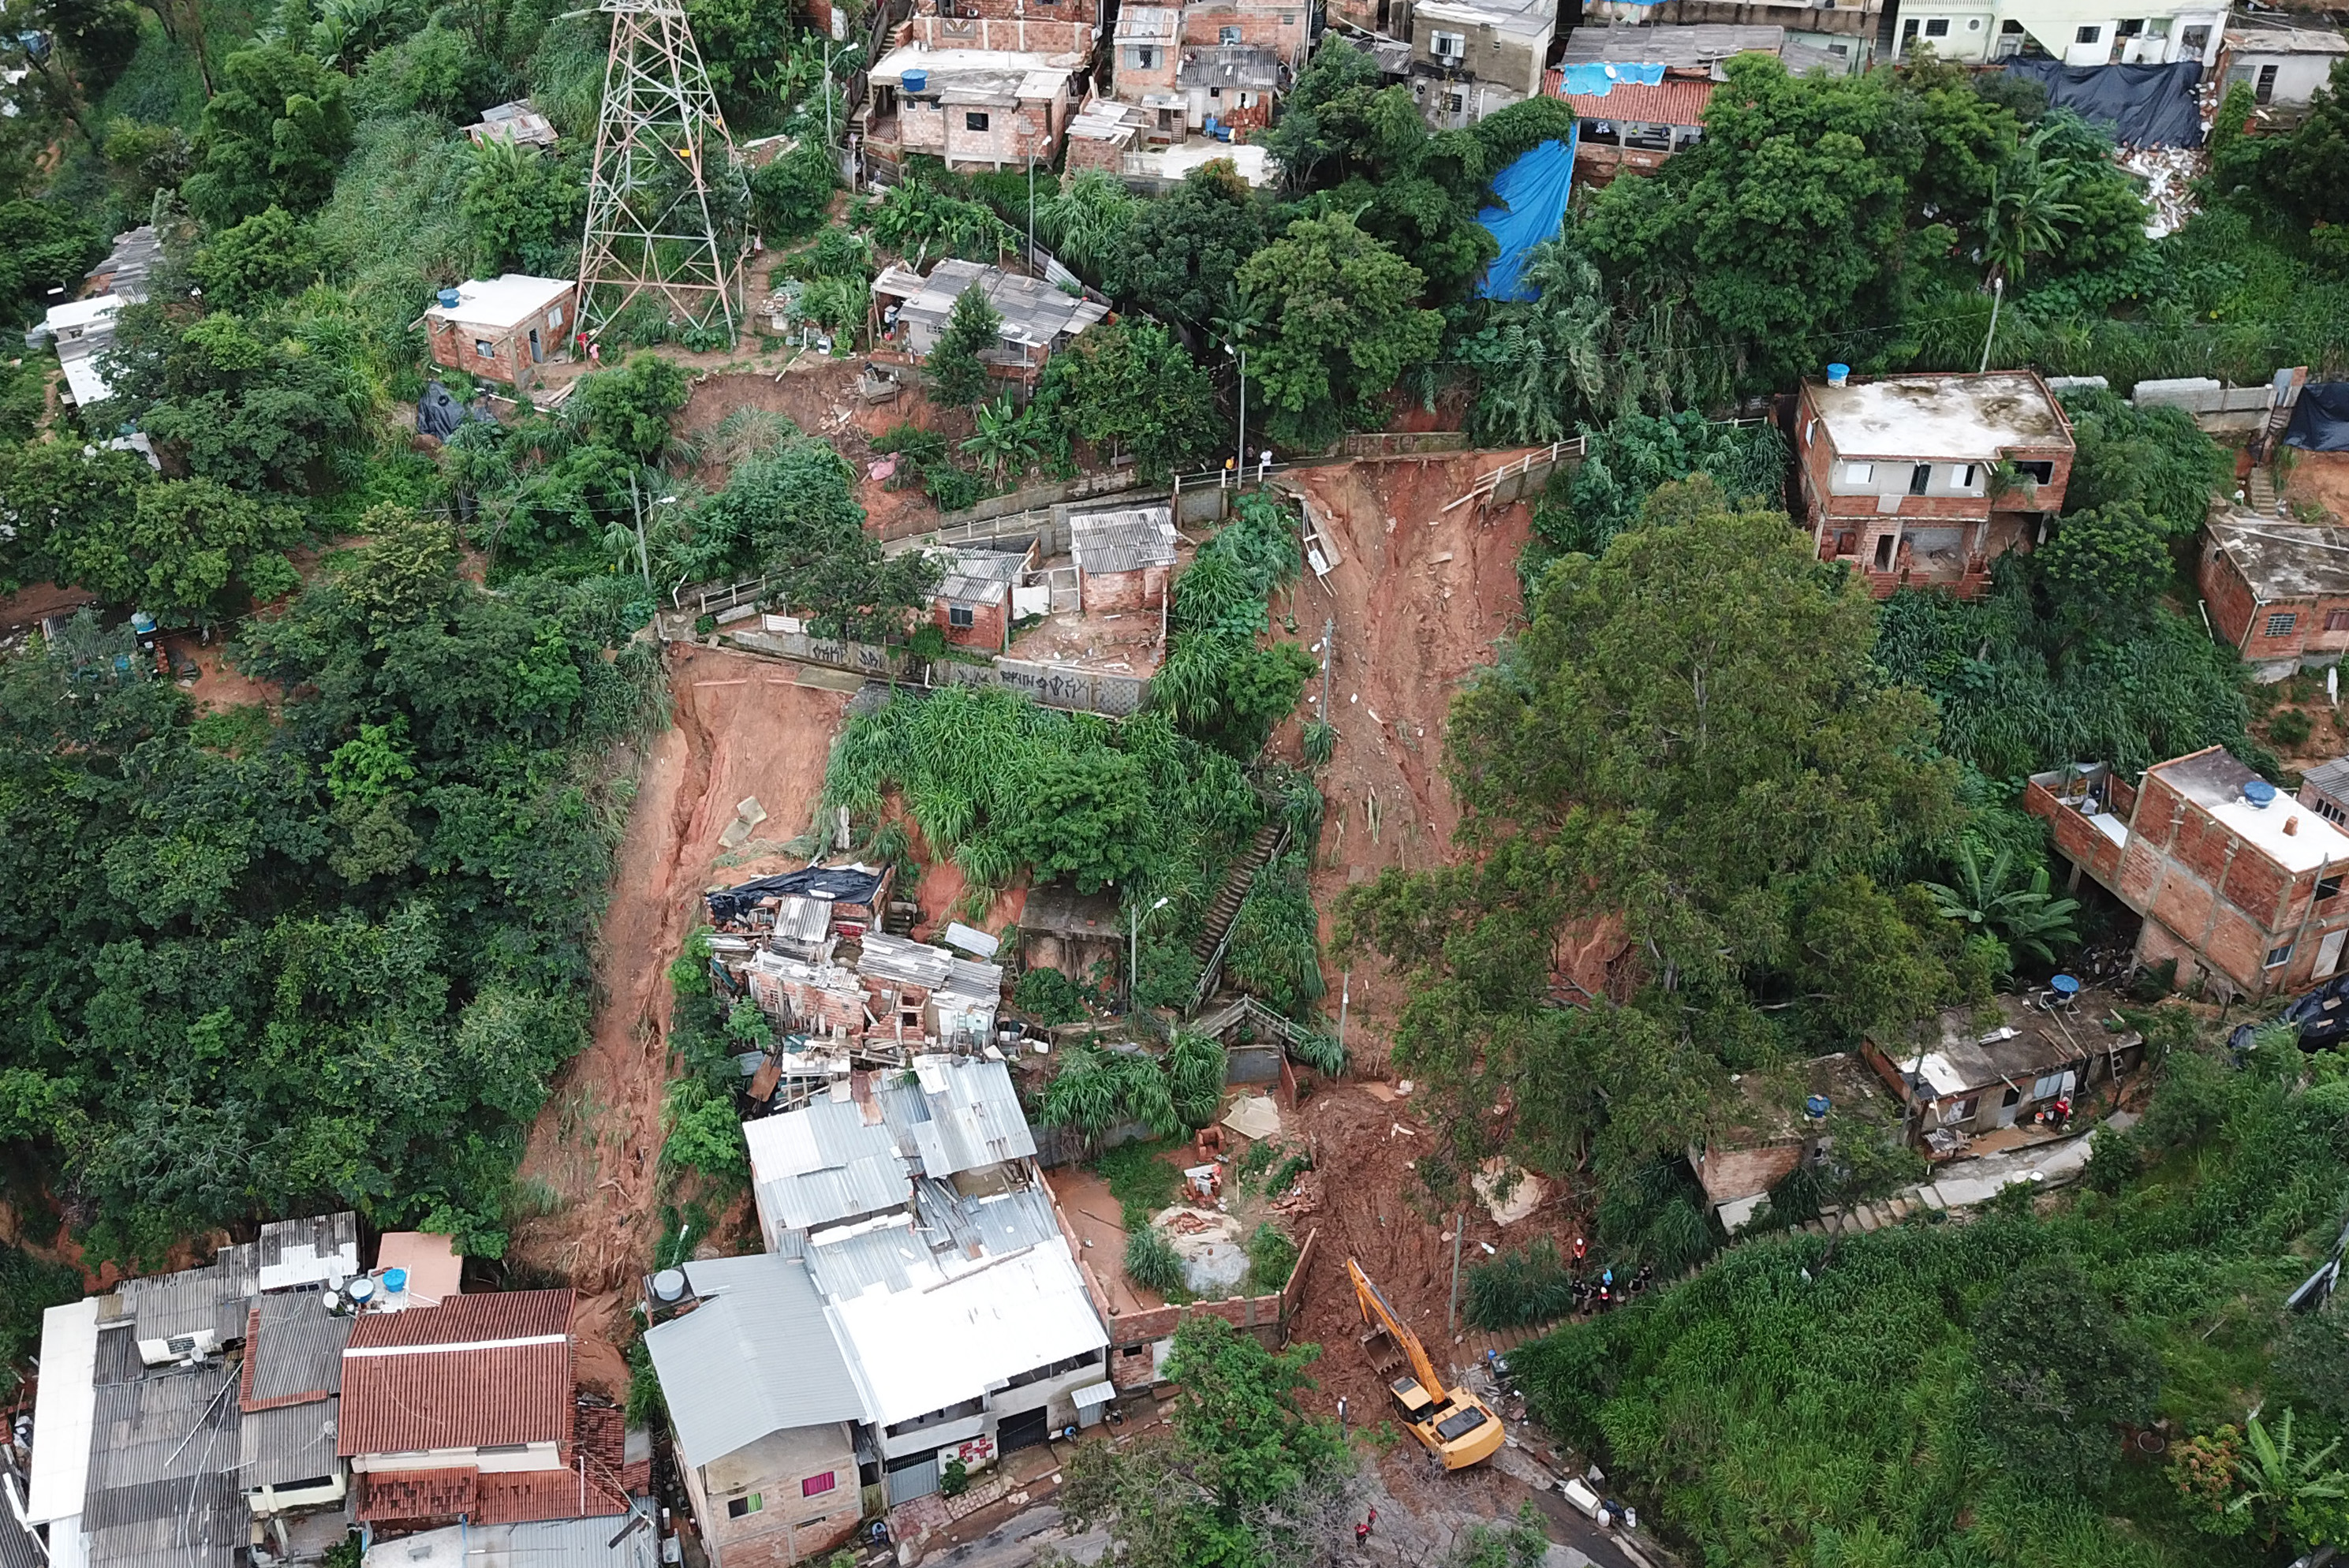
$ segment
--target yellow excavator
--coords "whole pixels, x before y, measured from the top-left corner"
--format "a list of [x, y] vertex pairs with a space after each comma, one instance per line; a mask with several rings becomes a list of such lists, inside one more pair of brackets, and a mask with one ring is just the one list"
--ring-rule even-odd
[[[1506, 1434], [1495, 1411], [1464, 1387], [1445, 1389], [1419, 1338], [1402, 1320], [1355, 1260], [1349, 1258], [1348, 1267], [1362, 1316], [1371, 1330], [1363, 1336], [1365, 1346], [1382, 1331], [1408, 1362], [1413, 1375], [1393, 1377], [1388, 1386], [1407, 1428], [1447, 1471], [1462, 1470], [1486, 1460], [1502, 1446]], [[1382, 1375], [1396, 1370], [1399, 1363], [1391, 1361], [1381, 1368]]]

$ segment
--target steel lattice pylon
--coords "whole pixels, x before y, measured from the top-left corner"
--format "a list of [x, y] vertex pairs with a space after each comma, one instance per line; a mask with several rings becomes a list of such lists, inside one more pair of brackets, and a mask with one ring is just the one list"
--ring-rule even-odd
[[730, 256], [717, 219], [730, 205], [714, 187], [718, 181], [737, 181], [729, 133], [679, 0], [603, 0], [613, 25], [587, 204], [580, 275], [581, 323], [590, 331], [603, 327], [641, 294], [663, 295], [672, 315], [698, 327], [722, 325], [730, 336], [736, 330], [742, 281], [740, 250]]

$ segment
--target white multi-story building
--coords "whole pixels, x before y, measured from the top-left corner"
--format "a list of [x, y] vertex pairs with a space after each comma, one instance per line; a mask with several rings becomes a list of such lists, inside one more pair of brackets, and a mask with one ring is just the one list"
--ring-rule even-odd
[[1998, 61], [2023, 53], [2027, 40], [2069, 67], [2196, 61], [2208, 67], [2217, 60], [2229, 9], [2204, 0], [2119, 0], [2132, 10], [2116, 15], [2114, 0], [1901, 0], [1897, 15], [1898, 45], [1903, 52], [1920, 44], [1930, 45], [1940, 58], [1970, 62]]

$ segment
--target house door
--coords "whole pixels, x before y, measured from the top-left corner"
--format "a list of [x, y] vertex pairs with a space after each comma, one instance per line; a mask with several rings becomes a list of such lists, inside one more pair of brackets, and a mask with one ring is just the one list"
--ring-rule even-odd
[[1047, 1408], [1041, 1408], [1003, 1418], [997, 1429], [999, 1451], [1005, 1455], [1047, 1443], [1050, 1436]]
[[934, 1452], [911, 1461], [895, 1461], [887, 1470], [886, 1488], [890, 1505], [894, 1507], [904, 1502], [934, 1494], [938, 1489], [939, 1467]]
[[534, 327], [530, 331], [528, 338], [531, 361], [534, 364], [544, 362], [540, 332]]
[[2319, 980], [2330, 977], [2338, 971], [2344, 938], [2349, 936], [2349, 928], [2324, 933], [2321, 940], [2315, 965], [2311, 978]]
[[2002, 1104], [1995, 1115], [1995, 1125], [1999, 1128], [2008, 1128], [2013, 1125], [2018, 1106], [2022, 1097], [2018, 1089], [2010, 1087], [2004, 1091]]

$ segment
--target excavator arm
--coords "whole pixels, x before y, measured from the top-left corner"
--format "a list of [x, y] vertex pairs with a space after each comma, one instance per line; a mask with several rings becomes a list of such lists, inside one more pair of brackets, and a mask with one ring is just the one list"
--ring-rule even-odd
[[1496, 1412], [1465, 1387], [1447, 1387], [1438, 1375], [1423, 1346], [1353, 1259], [1347, 1264], [1364, 1323], [1385, 1333], [1408, 1359], [1413, 1380], [1398, 1380], [1391, 1387], [1412, 1433], [1447, 1471], [1479, 1463], [1501, 1447], [1506, 1437]]

